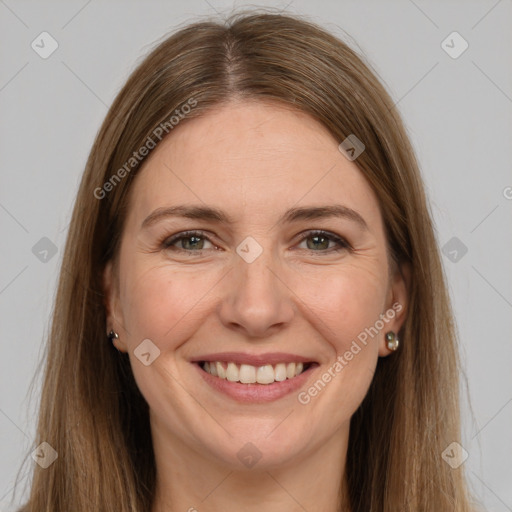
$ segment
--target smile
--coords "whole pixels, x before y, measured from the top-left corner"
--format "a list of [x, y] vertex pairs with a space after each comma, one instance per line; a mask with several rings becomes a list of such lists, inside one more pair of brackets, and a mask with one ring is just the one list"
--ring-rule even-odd
[[310, 356], [281, 352], [255, 354], [231, 351], [197, 355], [189, 360], [193, 365], [205, 384], [216, 393], [226, 396], [240, 403], [259, 403], [275, 401], [300, 390], [313, 376], [313, 374], [321, 365]]
[[238, 353], [225, 353], [199, 357], [191, 361], [202, 379], [214, 392], [219, 393], [241, 403], [261, 403], [275, 401], [300, 390], [312, 377], [313, 372], [320, 366], [317, 362], [309, 361], [305, 358], [294, 356], [290, 354], [268, 354], [256, 356], [250, 356]]

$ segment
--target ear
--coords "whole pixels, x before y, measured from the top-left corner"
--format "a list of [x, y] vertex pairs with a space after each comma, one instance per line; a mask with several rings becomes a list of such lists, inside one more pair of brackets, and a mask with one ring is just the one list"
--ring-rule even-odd
[[120, 308], [119, 291], [114, 274], [114, 266], [111, 259], [106, 265], [103, 272], [103, 276], [104, 304], [106, 312], [106, 333], [110, 332], [111, 329], [120, 334], [118, 339], [113, 339], [112, 342], [119, 351], [127, 352], [127, 349], [120, 332], [123, 324], [122, 320], [122, 316]]
[[379, 356], [384, 357], [389, 355], [394, 352], [387, 348], [385, 336], [388, 331], [392, 331], [398, 334], [406, 318], [408, 310], [408, 303], [411, 278], [411, 268], [409, 263], [404, 263], [399, 266], [396, 265], [391, 276], [385, 310], [383, 314], [388, 320], [380, 333], [379, 344]]

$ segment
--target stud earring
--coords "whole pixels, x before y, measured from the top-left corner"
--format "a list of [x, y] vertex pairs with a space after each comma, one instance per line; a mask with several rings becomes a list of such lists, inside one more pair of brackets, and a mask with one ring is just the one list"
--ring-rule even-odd
[[392, 331], [390, 331], [385, 334], [387, 348], [392, 351], [396, 351], [398, 349], [399, 345], [399, 340], [395, 333]]
[[116, 331], [111, 330], [108, 334], [107, 336], [110, 342], [113, 342], [114, 339], [118, 339], [119, 338], [118, 333], [114, 332]]

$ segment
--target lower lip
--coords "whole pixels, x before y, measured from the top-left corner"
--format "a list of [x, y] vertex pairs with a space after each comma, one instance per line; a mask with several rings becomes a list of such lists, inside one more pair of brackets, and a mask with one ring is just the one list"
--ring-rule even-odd
[[193, 363], [204, 380], [214, 389], [240, 402], [247, 403], [259, 403], [275, 401], [301, 388], [318, 365], [314, 364], [298, 376], [279, 382], [275, 382], [271, 384], [244, 384], [237, 382], [232, 382], [212, 375], [201, 368], [199, 364]]

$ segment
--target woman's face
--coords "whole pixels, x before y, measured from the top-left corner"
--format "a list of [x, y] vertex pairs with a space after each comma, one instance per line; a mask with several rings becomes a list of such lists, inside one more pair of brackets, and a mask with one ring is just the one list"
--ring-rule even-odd
[[[259, 467], [296, 463], [323, 446], [342, 447], [348, 437], [349, 421], [367, 393], [379, 356], [388, 356], [384, 333], [399, 330], [405, 314], [406, 288], [399, 274], [389, 275], [384, 228], [376, 197], [354, 161], [349, 161], [338, 149], [339, 142], [325, 128], [308, 115], [263, 102], [232, 102], [202, 117], [183, 122], [151, 154], [134, 182], [120, 250], [119, 287], [113, 286], [110, 264], [104, 276], [108, 299], [108, 327], [118, 331], [117, 348], [128, 352], [137, 384], [149, 405], [153, 437], [176, 453], [178, 445], [203, 458], [240, 469], [258, 459]], [[212, 376], [201, 365], [206, 360], [215, 369]]]

